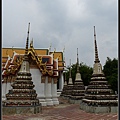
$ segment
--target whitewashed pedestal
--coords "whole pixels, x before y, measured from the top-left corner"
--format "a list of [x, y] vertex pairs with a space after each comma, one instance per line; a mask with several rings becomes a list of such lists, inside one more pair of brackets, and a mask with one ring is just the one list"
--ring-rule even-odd
[[54, 105], [58, 105], [59, 103], [58, 99], [57, 96], [58, 98], [57, 93], [57, 78], [53, 78], [52, 81], [51, 87], [52, 99]]
[[46, 77], [45, 84], [45, 97], [46, 105], [50, 106], [53, 105], [52, 97], [51, 92], [51, 84], [52, 80], [51, 77]]

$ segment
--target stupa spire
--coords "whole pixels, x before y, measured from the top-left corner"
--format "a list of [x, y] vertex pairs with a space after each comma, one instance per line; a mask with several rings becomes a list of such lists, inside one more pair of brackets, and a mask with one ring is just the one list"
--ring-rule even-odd
[[26, 46], [25, 53], [27, 56], [28, 50], [29, 38], [29, 32], [30, 28], [30, 24], [29, 22], [28, 29], [27, 35]]
[[79, 73], [79, 63], [78, 52], [78, 47], [77, 49], [77, 73]]
[[28, 54], [27, 56], [28, 52], [28, 48], [29, 40], [29, 34], [30, 24], [29, 22], [28, 29], [27, 37], [26, 44], [25, 53], [24, 57], [24, 61], [28, 61]]
[[69, 78], [71, 78], [71, 58], [70, 61], [70, 67]]
[[70, 64], [69, 77], [68, 84], [73, 84], [72, 81], [71, 68], [71, 58], [70, 60]]
[[66, 71], [65, 73], [65, 80], [64, 85], [67, 85], [66, 75]]
[[98, 63], [100, 62], [98, 56], [97, 44], [96, 39], [95, 26], [94, 27], [94, 38], [95, 50], [95, 61], [93, 62]]

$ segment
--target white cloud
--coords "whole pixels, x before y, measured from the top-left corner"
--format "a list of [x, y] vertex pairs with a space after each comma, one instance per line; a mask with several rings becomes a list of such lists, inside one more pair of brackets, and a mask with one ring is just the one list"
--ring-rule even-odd
[[88, 65], [92, 66], [94, 59], [94, 44], [93, 27], [95, 24], [96, 29], [98, 48], [100, 60], [103, 65], [107, 57], [113, 58], [117, 58], [118, 48], [117, 27], [118, 23], [117, 16], [117, 1], [113, 0], [106, 1], [102, 0], [98, 1], [94, 0], [52, 0], [14, 0], [11, 1], [7, 0], [3, 1], [3, 34], [3, 40], [2, 47], [25, 47], [25, 41], [27, 36], [28, 22], [32, 23], [31, 24], [30, 29], [30, 39], [34, 38], [34, 47], [41, 48], [48, 48], [52, 42], [52, 49], [56, 48], [56, 50], [63, 50], [65, 45], [65, 58], [68, 65], [71, 58], [71, 62], [74, 63], [76, 62], [76, 53], [78, 47], [79, 56], [80, 60]]

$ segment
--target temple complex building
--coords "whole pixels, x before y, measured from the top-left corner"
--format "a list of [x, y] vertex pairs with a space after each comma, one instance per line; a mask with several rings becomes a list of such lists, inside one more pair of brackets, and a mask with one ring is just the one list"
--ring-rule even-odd
[[[64, 63], [63, 56], [63, 52], [61, 51], [59, 52], [55, 51], [51, 52], [49, 48], [45, 49], [39, 48], [34, 48], [33, 41], [32, 39], [30, 45], [30, 48], [28, 43], [28, 51], [27, 53], [30, 70], [31, 75], [33, 84], [35, 85], [34, 89], [35, 89], [37, 94], [37, 98], [42, 105], [42, 106], [53, 105], [57, 105], [59, 104], [57, 92], [58, 89], [61, 90], [63, 89], [64, 80], [63, 79], [63, 73], [65, 65]], [[24, 58], [26, 49], [24, 48], [19, 48], [15, 47], [17, 48], [2, 48], [2, 100], [6, 100], [6, 95], [13, 86], [11, 86], [16, 79], [18, 79], [17, 76], [18, 78], [17, 74], [19, 74]]]
[[78, 51], [78, 47], [77, 50], [77, 64], [76, 62], [77, 69], [76, 76], [73, 87], [69, 101], [71, 103], [80, 103], [80, 100], [84, 98], [85, 88], [85, 87], [81, 78], [81, 76], [79, 68], [79, 64]]
[[80, 109], [84, 110], [88, 112], [99, 113], [117, 113], [118, 111], [118, 102], [117, 95], [114, 94], [113, 90], [112, 90], [110, 85], [108, 85], [108, 81], [107, 81], [105, 76], [102, 70], [102, 66], [99, 59], [98, 54], [96, 38], [95, 27], [94, 25], [94, 35], [95, 51], [95, 59], [93, 68], [93, 72], [92, 77], [90, 83], [87, 88], [85, 92], [85, 97], [80, 104]]

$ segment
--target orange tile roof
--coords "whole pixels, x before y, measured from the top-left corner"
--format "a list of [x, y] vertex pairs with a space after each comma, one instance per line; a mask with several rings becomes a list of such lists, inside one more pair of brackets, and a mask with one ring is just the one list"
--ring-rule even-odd
[[6, 63], [6, 62], [8, 58], [2, 58], [2, 63]]
[[[15, 49], [9, 48], [2, 48], [2, 57], [7, 57], [9, 55], [11, 58], [13, 54], [13, 49], [16, 53], [23, 54], [25, 53], [25, 49], [19, 48], [13, 48]], [[8, 54], [8, 55], [7, 56], [7, 54]]]
[[[25, 52], [25, 48], [12, 48], [14, 49], [10, 48], [2, 48], [2, 58], [2, 63], [6, 61], [3, 59], [4, 58], [6, 57], [7, 59], [8, 55], [11, 57], [13, 56], [13, 51], [14, 51], [19, 54], [24, 54]], [[54, 59], [58, 58], [58, 65], [59, 67], [63, 67], [64, 66], [63, 61], [63, 53], [61, 52], [55, 52], [53, 58], [54, 56]], [[38, 56], [39, 55], [48, 55], [48, 49], [34, 49]], [[50, 52], [50, 54], [52, 53], [54, 52]], [[60, 68], [59, 68], [59, 69], [63, 70]]]
[[[15, 49], [9, 48], [2, 48], [2, 57], [7, 57], [7, 53], [11, 58], [13, 54], [13, 49], [16, 53], [20, 54], [24, 54], [25, 52], [25, 48], [13, 48]], [[47, 55], [48, 53], [48, 49], [34, 49], [38, 55]]]
[[61, 66], [62, 68], [63, 64], [63, 53], [61, 52], [55, 52], [54, 55], [54, 59], [58, 58], [58, 62], [59, 60], [58, 66]]

